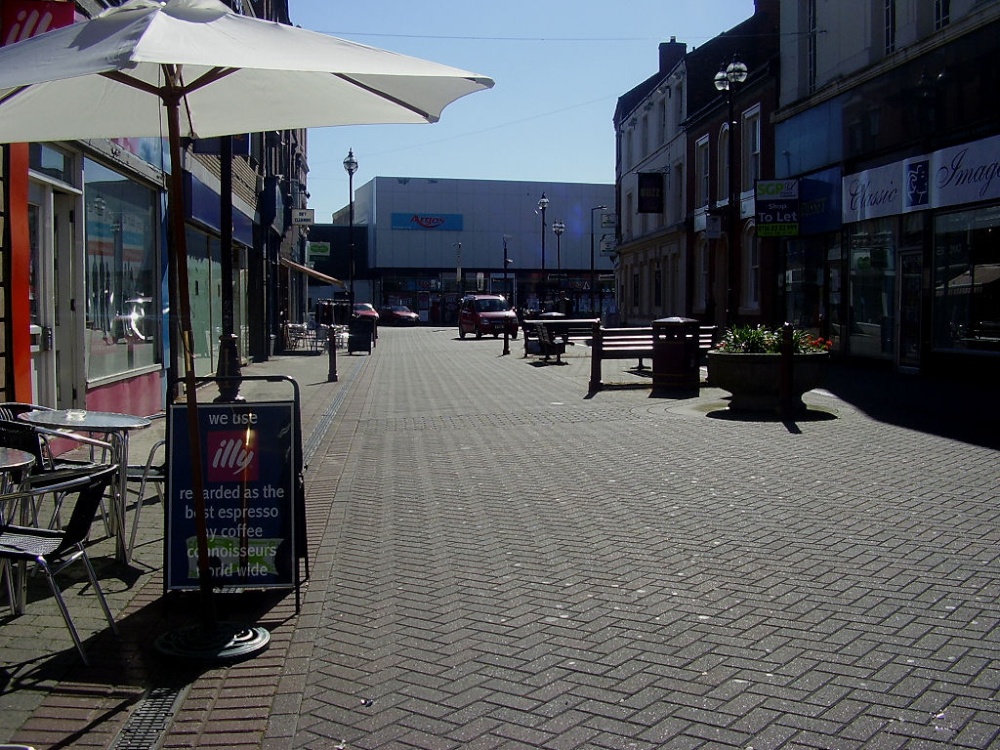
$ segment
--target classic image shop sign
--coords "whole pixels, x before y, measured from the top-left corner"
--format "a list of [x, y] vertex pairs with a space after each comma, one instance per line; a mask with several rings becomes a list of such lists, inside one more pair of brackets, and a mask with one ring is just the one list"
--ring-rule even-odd
[[[199, 404], [198, 411], [204, 473], [205, 516], [209, 559], [215, 585], [257, 588], [290, 587], [294, 585], [294, 478], [292, 445], [294, 410], [291, 403]], [[193, 589], [199, 586], [196, 513], [185, 405], [172, 406], [172, 419], [166, 553], [167, 589]]]
[[762, 180], [757, 182], [755, 193], [756, 235], [760, 237], [782, 237], [797, 236], [799, 232], [799, 184], [797, 179], [790, 180]]

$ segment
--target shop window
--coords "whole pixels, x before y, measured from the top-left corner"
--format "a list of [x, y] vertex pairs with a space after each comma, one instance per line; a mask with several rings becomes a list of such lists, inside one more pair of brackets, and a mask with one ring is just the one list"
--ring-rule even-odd
[[657, 263], [653, 277], [653, 306], [656, 308], [661, 308], [663, 303], [662, 298], [663, 282], [661, 269]]
[[161, 320], [160, 279], [155, 242], [159, 231], [156, 192], [87, 158], [84, 168], [86, 218], [85, 225], [86, 318], [85, 335], [88, 381], [121, 375], [156, 364], [159, 360]]
[[895, 261], [898, 231], [897, 220], [890, 218], [867, 221], [851, 226], [848, 233], [850, 244], [850, 300], [849, 319], [850, 353], [855, 355], [882, 358], [891, 357], [894, 349], [896, 292]]
[[694, 309], [701, 312], [705, 311], [707, 303], [709, 286], [709, 243], [703, 240], [696, 249], [695, 256], [695, 272]]
[[994, 238], [1000, 230], [1000, 214], [993, 208], [936, 216], [934, 227], [935, 276], [932, 318], [934, 346], [941, 349], [971, 350], [1000, 352], [1000, 248]]

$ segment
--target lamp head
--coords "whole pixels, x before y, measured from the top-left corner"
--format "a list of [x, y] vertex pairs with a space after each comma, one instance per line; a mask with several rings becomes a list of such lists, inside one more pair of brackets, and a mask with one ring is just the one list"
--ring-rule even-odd
[[540, 211], [545, 211], [549, 203], [549, 199], [546, 196], [544, 192], [543, 193], [537, 204]]
[[562, 221], [553, 222], [552, 228], [554, 233], [558, 236], [562, 234], [565, 230], [565, 223]]
[[358, 170], [358, 162], [353, 153], [353, 149], [349, 149], [349, 153], [343, 162], [343, 165], [348, 174], [352, 176]]

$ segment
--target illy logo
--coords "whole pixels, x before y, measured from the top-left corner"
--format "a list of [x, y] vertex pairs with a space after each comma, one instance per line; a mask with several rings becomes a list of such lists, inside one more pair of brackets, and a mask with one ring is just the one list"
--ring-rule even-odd
[[212, 482], [256, 481], [259, 476], [259, 465], [255, 448], [256, 432], [251, 430], [242, 430], [238, 431], [213, 431], [207, 436], [208, 448], [208, 456], [207, 479]]

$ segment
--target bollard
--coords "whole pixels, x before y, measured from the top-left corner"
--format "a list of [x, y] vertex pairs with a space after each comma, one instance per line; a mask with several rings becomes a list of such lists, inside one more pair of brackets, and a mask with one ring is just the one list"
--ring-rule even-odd
[[792, 337], [793, 327], [791, 323], [785, 322], [782, 327], [782, 338], [780, 348], [780, 379], [779, 400], [781, 416], [786, 419], [791, 418], [793, 411], [792, 405], [793, 375], [793, 342]]
[[337, 382], [339, 378], [337, 360], [336, 332], [335, 327], [331, 324], [327, 338], [328, 348], [328, 382]]
[[510, 355], [509, 336], [509, 332], [505, 324], [503, 338], [504, 343], [503, 348], [502, 355]]

